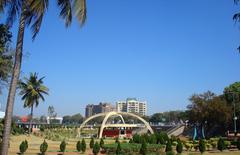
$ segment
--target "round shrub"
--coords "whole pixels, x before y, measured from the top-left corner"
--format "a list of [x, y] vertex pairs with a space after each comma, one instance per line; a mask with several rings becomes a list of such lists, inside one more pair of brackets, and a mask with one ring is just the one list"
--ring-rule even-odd
[[93, 147], [93, 154], [96, 155], [99, 153], [100, 149], [100, 144], [99, 146], [98, 142], [96, 142]]
[[28, 142], [25, 140], [24, 142], [23, 140], [19, 147], [20, 153], [23, 154], [25, 153], [28, 148]]
[[133, 143], [133, 140], [131, 139], [130, 138], [129, 143]]
[[168, 140], [168, 143], [167, 141], [165, 152], [173, 151], [172, 150], [172, 145], [170, 140]]
[[147, 145], [145, 140], [143, 140], [140, 150], [140, 154], [142, 155], [146, 155], [147, 153]]
[[86, 151], [86, 144], [85, 139], [82, 139], [82, 141], [81, 146], [82, 144], [81, 149], [83, 153]]
[[80, 141], [78, 141], [76, 145], [76, 148], [78, 152], [81, 152], [82, 148], [82, 145]]
[[121, 145], [119, 141], [117, 147], [116, 151], [116, 155], [120, 155], [122, 150], [121, 147]]
[[104, 146], [104, 141], [102, 137], [100, 140], [100, 147], [103, 148]]
[[206, 151], [206, 147], [205, 142], [202, 138], [199, 142], [199, 150], [201, 153], [201, 154], [205, 152]]
[[65, 140], [63, 140], [60, 145], [60, 150], [61, 152], [65, 152], [66, 148], [66, 144]]
[[223, 151], [226, 147], [223, 139], [221, 137], [218, 141], [217, 148], [218, 146], [218, 150]]
[[183, 145], [181, 141], [178, 141], [176, 148], [177, 153], [181, 154], [183, 150]]
[[89, 145], [91, 149], [93, 148], [94, 144], [94, 139], [92, 137]]
[[48, 148], [48, 145], [46, 141], [44, 139], [44, 141], [40, 146], [40, 151], [42, 155], [44, 155]]

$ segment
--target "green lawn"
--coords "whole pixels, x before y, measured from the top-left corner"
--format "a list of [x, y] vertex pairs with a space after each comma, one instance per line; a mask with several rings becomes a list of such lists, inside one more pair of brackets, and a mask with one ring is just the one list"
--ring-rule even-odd
[[[10, 142], [9, 155], [16, 155], [19, 151], [19, 145], [24, 139], [28, 140], [29, 146], [29, 147], [25, 155], [37, 155], [39, 152], [39, 148], [44, 139], [40, 137], [37, 137], [33, 135], [29, 136], [23, 135], [19, 135], [21, 136], [12, 136], [10, 140]], [[59, 143], [60, 145], [61, 141], [56, 141], [46, 140], [48, 144], [48, 151], [47, 155], [56, 155], [60, 153], [58, 153], [59, 147]], [[78, 140], [79, 139], [70, 139], [66, 142], [68, 143], [66, 150], [67, 148], [67, 153], [66, 151], [65, 155], [78, 154], [80, 154], [76, 152], [76, 144]], [[217, 151], [213, 151], [204, 153], [204, 155], [240, 155], [240, 151], [235, 151], [237, 150], [231, 151], [226, 151], [228, 150], [221, 152]], [[200, 153], [196, 152], [184, 152], [183, 155], [200, 155]], [[105, 144], [110, 144], [115, 143], [115, 140], [107, 139], [108, 140], [104, 140]], [[85, 154], [88, 155], [92, 155], [92, 151], [88, 148], [87, 149], [87, 150]], [[121, 144], [125, 147], [129, 146], [128, 143], [124, 142], [126, 143]], [[89, 139], [86, 139], [87, 147], [88, 147], [89, 147]]]

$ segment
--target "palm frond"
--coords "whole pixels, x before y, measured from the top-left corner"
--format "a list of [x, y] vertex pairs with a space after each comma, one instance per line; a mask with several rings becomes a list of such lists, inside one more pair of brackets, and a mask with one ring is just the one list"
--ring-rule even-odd
[[236, 22], [240, 22], [240, 13], [236, 13], [235, 15], [234, 13], [233, 20], [235, 20]]
[[60, 10], [60, 17], [62, 17], [65, 21], [65, 25], [66, 27], [70, 26], [70, 25], [72, 21], [72, 11], [71, 0], [58, 0], [58, 3], [57, 3], [60, 8], [61, 12]]
[[238, 4], [240, 0], [234, 0], [234, 3], [237, 4]]
[[7, 1], [5, 0], [0, 0], [0, 13], [4, 12], [4, 9], [6, 5]]
[[22, 4], [21, 1], [17, 0], [10, 0], [12, 1], [8, 2], [9, 6], [8, 4], [9, 7], [7, 15], [7, 19], [6, 22], [9, 27], [11, 27], [16, 19], [16, 18], [19, 13], [19, 12], [21, 9]]
[[77, 18], [81, 26], [83, 26], [85, 23], [87, 17], [86, 14], [87, 16], [87, 11], [86, 0], [74, 0], [73, 5], [74, 11]]
[[44, 15], [46, 12], [48, 8], [49, 3], [48, 0], [32, 0], [32, 1], [29, 6], [29, 11], [30, 15], [28, 17], [27, 22], [28, 20], [27, 24], [30, 25], [31, 23], [32, 36], [33, 41], [35, 39], [37, 35], [40, 30], [40, 29]]

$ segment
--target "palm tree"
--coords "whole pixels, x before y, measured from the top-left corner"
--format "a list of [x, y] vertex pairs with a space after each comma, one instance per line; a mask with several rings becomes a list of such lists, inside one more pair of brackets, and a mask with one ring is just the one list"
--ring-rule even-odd
[[36, 108], [39, 104], [39, 100], [45, 101], [44, 96], [44, 94], [48, 95], [48, 89], [47, 87], [43, 85], [43, 81], [44, 77], [43, 77], [39, 79], [37, 73], [30, 73], [30, 76], [28, 80], [28, 78], [24, 78], [24, 81], [20, 81], [19, 84], [20, 91], [19, 95], [20, 95], [23, 97], [20, 99], [24, 100], [24, 108], [31, 108], [30, 118], [29, 125], [29, 133], [31, 133], [32, 127], [33, 110], [34, 104]]
[[[34, 40], [40, 29], [43, 18], [48, 8], [49, 0], [0, 0], [0, 11], [3, 12], [5, 8], [10, 9], [7, 11], [8, 15], [7, 22], [10, 27], [15, 20], [17, 15], [19, 16], [19, 22], [17, 39], [16, 46], [15, 58], [12, 76], [10, 87], [8, 95], [5, 115], [5, 119], [2, 148], [1, 151], [1, 155], [7, 155], [8, 151], [8, 146], [10, 134], [12, 120], [12, 116], [16, 90], [20, 72], [22, 59], [22, 53], [23, 45], [24, 33], [26, 26], [31, 26], [32, 34], [33, 41]], [[86, 0], [57, 0], [57, 4], [60, 9], [60, 16], [65, 20], [65, 24], [68, 28], [72, 21], [72, 15], [74, 12], [81, 26], [84, 24], [86, 19]]]

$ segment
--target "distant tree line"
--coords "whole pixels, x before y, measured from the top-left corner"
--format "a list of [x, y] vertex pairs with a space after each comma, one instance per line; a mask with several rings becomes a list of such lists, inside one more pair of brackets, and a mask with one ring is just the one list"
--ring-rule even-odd
[[184, 121], [188, 120], [189, 125], [193, 125], [204, 126], [206, 132], [206, 136], [215, 136], [224, 135], [228, 131], [234, 131], [233, 125], [234, 111], [234, 106], [237, 120], [236, 121], [236, 125], [239, 132], [240, 130], [240, 118], [239, 120], [240, 112], [240, 82], [235, 82], [224, 89], [222, 94], [218, 95], [210, 91], [205, 92], [200, 94], [193, 94], [189, 99], [191, 103], [187, 106], [187, 110], [183, 111], [172, 111], [160, 113], [156, 113], [149, 117], [149, 122], [157, 123], [160, 122], [164, 123], [175, 122], [179, 122], [180, 120]]
[[82, 123], [84, 119], [82, 115], [79, 113], [71, 116], [67, 115], [63, 117], [63, 122], [62, 123], [67, 125], [71, 124], [74, 125], [81, 124]]

